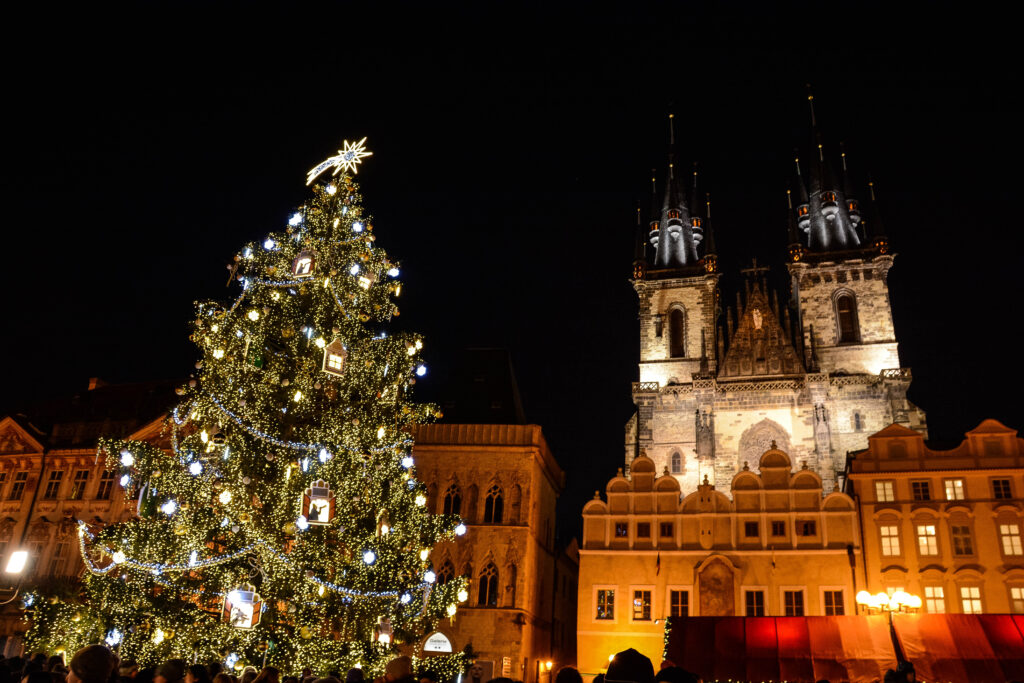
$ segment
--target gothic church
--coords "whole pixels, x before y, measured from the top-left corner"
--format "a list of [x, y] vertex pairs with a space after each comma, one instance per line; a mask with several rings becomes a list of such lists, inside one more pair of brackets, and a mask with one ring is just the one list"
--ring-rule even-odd
[[826, 493], [836, 485], [848, 451], [867, 448], [867, 436], [895, 422], [926, 435], [925, 414], [906, 399], [911, 373], [900, 365], [886, 279], [894, 260], [870, 189], [866, 218], [847, 174], [845, 154], [840, 155], [838, 175], [818, 133], [812, 114], [813, 135], [810, 165], [796, 160], [795, 190], [789, 195], [787, 264], [791, 292], [783, 306], [767, 285], [765, 267], [744, 269], [745, 291], [737, 295], [736, 309], [721, 310], [716, 247], [707, 204], [698, 197], [696, 181], [684, 184], [670, 161], [664, 194], [655, 194], [648, 226], [639, 222], [632, 281], [640, 303], [640, 376], [631, 389], [637, 410], [626, 426], [625, 460], [627, 465], [642, 452], [678, 479], [685, 494], [705, 481], [725, 488], [740, 469], [755, 469], [763, 452], [774, 446], [790, 454], [795, 466], [810, 468], [821, 476]]

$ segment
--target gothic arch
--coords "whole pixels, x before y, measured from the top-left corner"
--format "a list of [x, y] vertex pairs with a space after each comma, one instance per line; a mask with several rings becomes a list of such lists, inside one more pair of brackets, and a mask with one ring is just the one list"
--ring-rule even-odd
[[839, 344], [859, 343], [861, 339], [859, 323], [857, 300], [856, 294], [848, 288], [841, 288], [833, 291], [832, 298], [836, 327], [836, 339]]
[[789, 453], [791, 452], [790, 437], [787, 431], [779, 424], [769, 418], [765, 418], [746, 429], [740, 437], [738, 451], [738, 461], [756, 462], [760, 463], [761, 457], [765, 452], [773, 448]]
[[674, 450], [670, 456], [670, 468], [671, 474], [679, 475], [684, 474], [684, 468], [682, 455], [678, 450]]
[[463, 500], [461, 517], [468, 523], [474, 523], [476, 520], [477, 512], [478, 486], [474, 483], [469, 485], [466, 489], [465, 499]]
[[673, 358], [683, 358], [687, 357], [686, 333], [687, 321], [686, 310], [682, 304], [678, 303], [674, 303], [669, 306], [668, 315], [668, 332], [669, 356]]

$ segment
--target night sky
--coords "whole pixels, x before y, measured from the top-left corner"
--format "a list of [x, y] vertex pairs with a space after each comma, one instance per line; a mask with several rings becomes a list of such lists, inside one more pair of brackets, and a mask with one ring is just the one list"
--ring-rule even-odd
[[859, 2], [845, 9], [735, 3], [726, 13], [667, 3], [652, 11], [630, 3], [599, 11], [596, 4], [502, 4], [507, 14], [485, 13], [479, 5], [377, 3], [372, 11], [337, 2], [260, 12], [253, 5], [141, 4], [61, 9], [7, 23], [3, 48], [6, 131], [3, 156], [5, 325], [0, 407], [5, 412], [84, 389], [91, 375], [118, 382], [186, 376], [197, 357], [186, 330], [196, 298], [231, 298], [225, 266], [243, 244], [279, 229], [306, 196], [305, 172], [348, 140], [367, 136], [372, 155], [358, 175], [380, 245], [404, 267], [400, 325], [426, 334], [427, 394], [443, 386], [447, 361], [465, 346], [506, 347], [512, 354], [528, 420], [541, 424], [570, 481], [560, 509], [564, 533], [576, 532], [581, 504], [621, 465], [624, 424], [632, 412], [629, 384], [637, 378], [636, 300], [629, 283], [636, 201], [648, 206], [650, 168], [664, 178], [669, 108], [676, 112], [679, 166], [699, 162], [702, 184], [710, 193], [726, 302], [734, 302], [735, 270], [756, 257], [784, 287], [785, 191], [791, 177], [793, 148], [810, 140], [805, 83], [811, 83], [827, 150], [844, 141], [863, 198], [868, 172], [874, 179], [897, 258], [889, 282], [903, 365], [914, 369], [911, 399], [927, 411], [932, 438], [946, 444], [988, 416], [1023, 429], [1019, 323], [1021, 248], [1020, 207], [1019, 72], [1011, 27], [973, 5], [922, 5], [915, 10]]

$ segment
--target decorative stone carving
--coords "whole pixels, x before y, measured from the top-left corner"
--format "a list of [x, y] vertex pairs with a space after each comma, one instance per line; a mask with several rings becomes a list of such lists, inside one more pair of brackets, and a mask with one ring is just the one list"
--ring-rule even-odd
[[746, 429], [742, 434], [739, 441], [738, 456], [739, 461], [759, 462], [761, 456], [765, 451], [776, 448], [791, 453], [790, 439], [789, 435], [783, 427], [772, 420], [766, 418]]
[[735, 595], [733, 571], [721, 559], [715, 558], [702, 567], [699, 576], [699, 588], [700, 616], [733, 616], [735, 612]]

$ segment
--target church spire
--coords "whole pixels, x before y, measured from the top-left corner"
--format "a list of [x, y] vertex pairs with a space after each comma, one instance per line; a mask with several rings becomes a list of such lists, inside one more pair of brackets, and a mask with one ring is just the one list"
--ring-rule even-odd
[[804, 247], [800, 240], [796, 219], [796, 215], [793, 208], [792, 195], [791, 190], [787, 189], [786, 193], [787, 205], [788, 252], [791, 261], [796, 262], [802, 260], [804, 253]]
[[673, 268], [695, 266], [697, 262], [696, 244], [690, 212], [681, 185], [681, 180], [675, 166], [675, 147], [674, 114], [669, 114], [669, 134], [670, 138], [668, 168], [668, 173], [663, 200], [660, 208], [657, 240], [653, 239], [654, 232], [652, 228], [652, 244], [656, 244], [655, 266], [659, 268]]
[[706, 193], [705, 198], [705, 213], [704, 226], [706, 238], [704, 246], [704, 256], [703, 260], [705, 271], [709, 273], [717, 272], [717, 252], [714, 235], [714, 229], [711, 220], [711, 208], [710, 193]]
[[889, 249], [888, 240], [877, 202], [873, 180], [869, 179], [868, 185], [871, 209], [870, 219], [867, 223], [867, 228], [865, 232], [870, 228], [872, 245], [882, 254], [887, 253]]
[[[808, 98], [811, 119], [812, 155], [811, 159], [809, 191], [806, 201], [801, 201], [797, 208], [798, 225], [806, 234], [807, 249], [811, 252], [830, 252], [857, 249], [863, 246], [857, 230], [860, 219], [856, 201], [851, 205], [846, 201], [848, 180], [846, 172], [845, 154], [842, 155], [843, 165], [843, 183], [837, 182], [829, 155], [818, 127], [813, 95], [809, 89]], [[797, 164], [798, 181], [802, 181], [798, 157]]]
[[644, 228], [641, 215], [641, 208], [638, 202], [635, 208], [636, 215], [635, 246], [633, 265], [633, 275], [634, 279], [642, 279], [645, 277], [647, 268], [646, 255], [646, 248], [647, 240], [644, 232]]

